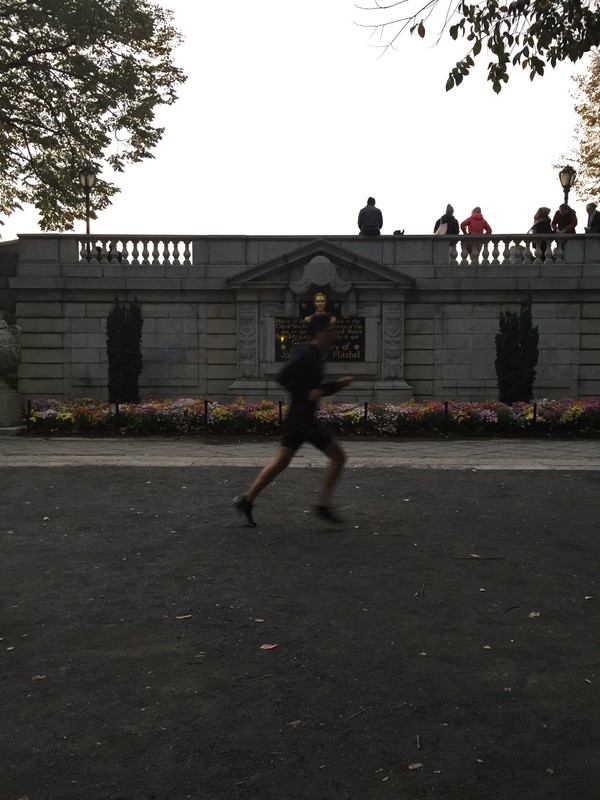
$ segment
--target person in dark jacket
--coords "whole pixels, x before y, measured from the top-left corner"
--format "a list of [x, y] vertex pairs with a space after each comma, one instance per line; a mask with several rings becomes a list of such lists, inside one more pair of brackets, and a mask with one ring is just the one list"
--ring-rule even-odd
[[314, 508], [317, 518], [329, 522], [342, 522], [329, 505], [330, 496], [340, 472], [346, 460], [346, 455], [340, 446], [318, 422], [315, 416], [320, 397], [331, 395], [350, 385], [353, 379], [350, 375], [334, 381], [322, 382], [323, 358], [335, 341], [336, 334], [335, 324], [328, 313], [313, 315], [310, 319], [307, 328], [310, 341], [299, 346], [279, 373], [278, 380], [291, 394], [291, 402], [284, 421], [281, 443], [273, 460], [262, 469], [244, 495], [235, 497], [233, 506], [254, 528], [253, 506], [255, 498], [287, 467], [302, 444], [308, 441], [322, 451], [329, 459], [324, 477], [318, 505]]
[[553, 231], [557, 233], [575, 233], [578, 220], [575, 211], [569, 207], [566, 203], [562, 203], [559, 207], [552, 220], [551, 226]]
[[434, 235], [440, 226], [441, 225], [446, 224], [446, 235], [458, 235], [460, 230], [458, 221], [454, 216], [454, 209], [449, 203], [446, 208], [446, 212], [436, 222], [434, 226]]
[[375, 205], [375, 199], [369, 196], [366, 206], [360, 210], [358, 217], [358, 226], [360, 230], [360, 235], [367, 236], [379, 236], [383, 223], [383, 218], [382, 213]]
[[598, 212], [596, 203], [591, 202], [586, 205], [586, 210], [588, 213], [588, 223], [585, 229], [585, 233], [592, 233], [596, 234], [600, 233], [600, 212]]
[[[551, 209], [547, 207], [540, 207], [534, 215], [534, 221], [529, 233], [531, 234], [548, 233], [552, 233], [552, 227], [550, 219], [550, 213]], [[546, 258], [545, 254], [547, 249], [547, 241], [542, 241], [539, 243], [540, 257], [542, 262], [545, 262]], [[532, 242], [533, 249], [536, 251], [538, 247], [537, 242]]]

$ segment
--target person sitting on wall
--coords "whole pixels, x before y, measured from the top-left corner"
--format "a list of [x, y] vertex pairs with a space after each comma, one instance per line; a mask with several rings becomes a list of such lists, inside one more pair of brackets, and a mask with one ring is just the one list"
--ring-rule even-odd
[[375, 205], [375, 198], [369, 197], [367, 201], [367, 205], [360, 210], [358, 217], [358, 226], [360, 230], [360, 235], [365, 236], [379, 236], [383, 223], [382, 213]]
[[591, 202], [586, 205], [586, 210], [588, 213], [588, 223], [584, 232], [596, 234], [600, 233], [600, 212], [597, 211], [597, 203]]
[[553, 231], [557, 233], [568, 234], [575, 233], [578, 220], [575, 211], [569, 207], [566, 203], [562, 203], [559, 207], [552, 220], [551, 226]]

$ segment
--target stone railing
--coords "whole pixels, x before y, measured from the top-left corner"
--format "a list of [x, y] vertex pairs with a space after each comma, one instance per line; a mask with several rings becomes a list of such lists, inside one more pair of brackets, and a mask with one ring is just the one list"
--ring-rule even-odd
[[490, 266], [565, 265], [600, 264], [600, 236], [547, 234], [538, 236], [511, 233], [488, 236], [384, 236], [369, 238], [350, 235], [321, 237], [307, 236], [227, 236], [106, 234], [88, 237], [71, 234], [27, 234], [19, 237], [19, 259], [22, 264], [99, 265], [172, 268], [190, 268], [208, 265], [254, 266], [285, 255], [320, 239], [380, 264], [394, 265], [398, 268], [426, 266], [486, 267]]
[[[583, 253], [583, 240], [591, 238], [574, 235], [557, 235], [553, 234], [535, 235], [503, 234], [505, 235], [480, 236], [442, 237], [438, 237], [448, 242], [449, 264], [463, 266], [473, 264], [485, 266], [502, 265], [555, 263], [564, 263], [568, 261], [581, 261]], [[568, 254], [576, 257], [567, 259]]]
[[111, 237], [91, 237], [78, 240], [78, 246], [79, 260], [83, 262], [96, 263], [121, 263], [142, 266], [192, 266], [192, 237], [183, 238], [168, 236], [159, 237], [153, 236], [133, 237], [123, 236]]

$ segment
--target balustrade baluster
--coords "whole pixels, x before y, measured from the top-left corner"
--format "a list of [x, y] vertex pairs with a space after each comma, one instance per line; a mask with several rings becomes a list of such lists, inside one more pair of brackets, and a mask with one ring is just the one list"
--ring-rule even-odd
[[449, 265], [458, 265], [457, 257], [458, 253], [456, 243], [452, 242], [449, 247]]
[[461, 241], [461, 258], [460, 265], [468, 265], [469, 263], [468, 258], [469, 254], [467, 248], [464, 238]]
[[167, 266], [171, 265], [170, 246], [169, 240], [163, 240], [162, 257], [162, 262], [161, 262], [163, 266]]
[[504, 246], [502, 265], [510, 264], [511, 262], [510, 243], [510, 239], [503, 239]]
[[173, 245], [172, 263], [175, 267], [180, 265], [179, 254], [180, 256], [179, 246], [178, 248], [179, 243], [178, 240], [174, 240]]
[[184, 240], [183, 264], [187, 266], [191, 266], [191, 240], [189, 239]]
[[121, 250], [122, 258], [121, 263], [125, 264], [129, 264], [129, 250], [128, 248], [129, 242], [124, 240], [121, 243]]
[[139, 258], [140, 252], [139, 254], [138, 241], [136, 240], [133, 241], [132, 254], [131, 252], [132, 258], [132, 264], [138, 266], [140, 263]]
[[556, 240], [556, 247], [554, 253], [554, 261], [557, 263], [564, 263], [564, 246], [565, 242], [563, 238], [559, 240]]
[[160, 254], [158, 245], [160, 240], [155, 240], [153, 243], [152, 258], [153, 256], [152, 265], [160, 265], [161, 263], [159, 260], [159, 254]]
[[109, 263], [108, 255], [109, 253], [107, 246], [107, 241], [100, 239], [100, 245], [96, 245], [96, 247], [99, 252], [99, 262], [104, 264]]
[[490, 264], [489, 255], [489, 245], [487, 240], [482, 243], [482, 257], [480, 260], [480, 264], [487, 266], [491, 265]]
[[141, 240], [142, 242], [142, 259], [141, 264], [145, 266], [150, 264], [149, 259], [149, 250], [148, 245], [150, 240], [145, 238]]
[[500, 265], [499, 256], [499, 243], [497, 239], [494, 239], [492, 243], [493, 246], [492, 251], [492, 265]]

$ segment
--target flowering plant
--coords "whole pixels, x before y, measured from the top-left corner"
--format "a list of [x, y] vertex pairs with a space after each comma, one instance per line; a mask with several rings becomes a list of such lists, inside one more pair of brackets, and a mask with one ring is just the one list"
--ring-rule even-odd
[[[386, 436], [428, 432], [451, 433], [518, 433], [534, 431], [576, 433], [600, 432], [600, 399], [577, 400], [563, 399], [514, 404], [510, 406], [494, 401], [472, 402], [409, 401], [400, 404], [358, 403], [335, 404], [328, 401], [321, 403], [316, 417], [331, 432], [346, 435], [375, 435]], [[48, 433], [52, 431], [82, 433], [101, 432], [139, 435], [158, 434], [252, 434], [271, 435], [279, 433], [281, 420], [287, 409], [286, 404], [265, 400], [246, 403], [242, 397], [229, 404], [193, 398], [147, 400], [137, 405], [127, 404], [118, 406], [87, 398], [58, 400], [54, 399], [30, 401], [26, 418], [28, 431]]]

